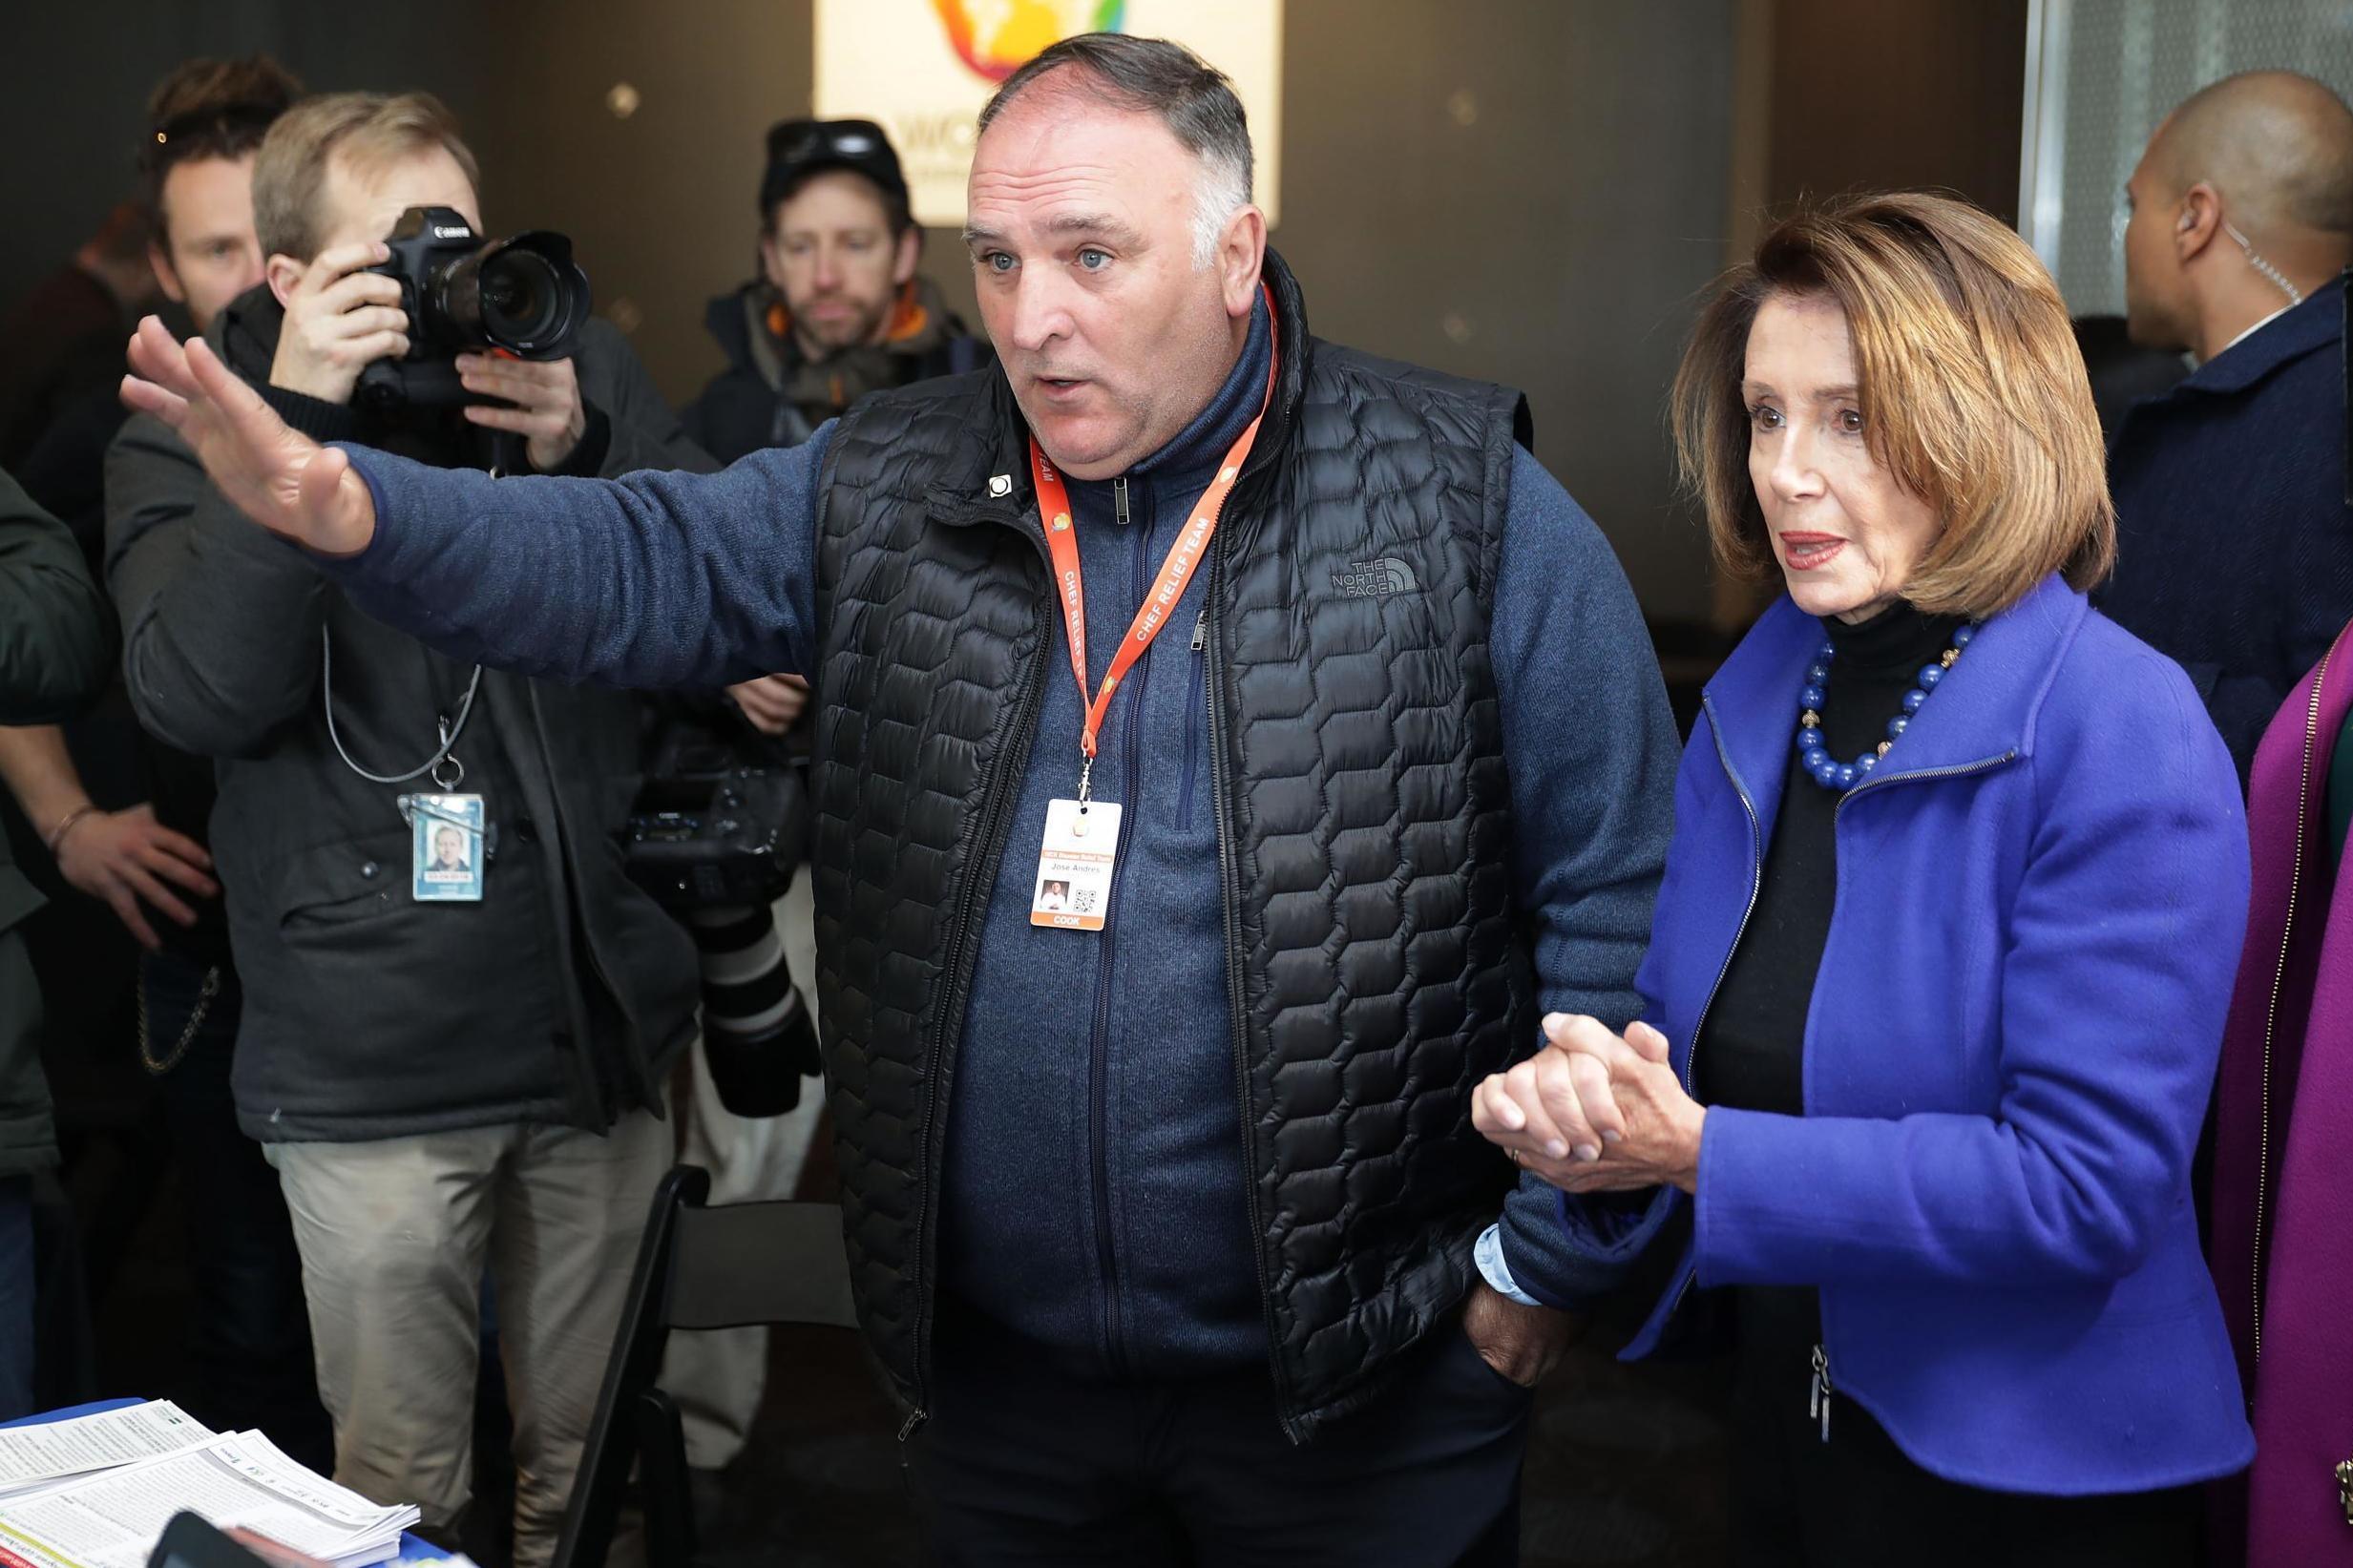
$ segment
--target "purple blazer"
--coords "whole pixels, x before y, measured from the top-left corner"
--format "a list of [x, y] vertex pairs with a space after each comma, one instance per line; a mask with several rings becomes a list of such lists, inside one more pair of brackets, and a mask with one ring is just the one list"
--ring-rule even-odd
[[2250, 815], [2254, 886], [2241, 969], [2229, 1014], [2218, 1092], [2212, 1259], [2243, 1379], [2251, 1390], [2258, 1452], [2242, 1495], [2224, 1495], [2216, 1512], [2219, 1561], [2309, 1565], [2353, 1563], [2353, 1537], [2335, 1467], [2353, 1460], [2353, 1218], [2342, 1194], [2353, 1174], [2353, 885], [2330, 861], [2324, 817], [2329, 757], [2353, 700], [2353, 631], [2347, 631], [2290, 697], [2262, 738], [2253, 764]]
[[[1869, 782], [1845, 798], [1837, 826], [1838, 896], [1804, 1037], [1804, 1118], [1715, 1107], [1706, 1117], [1690, 1249], [1628, 1356], [1653, 1349], [1691, 1283], [1818, 1286], [1835, 1397], [1867, 1408], [1909, 1456], [1934, 1474], [1981, 1487], [2059, 1495], [2183, 1485], [2240, 1470], [2254, 1451], [2228, 1338], [2196, 1234], [2188, 1181], [2239, 950], [2248, 875], [2244, 819], [2232, 761], [2180, 668], [2119, 629], [2054, 577], [1985, 625]], [[1821, 629], [1785, 598], [1771, 608], [1710, 684], [1677, 780], [1676, 824], [1640, 987], [1689, 1083], [1691, 1046], [1750, 909], [1794, 746], [1798, 690]], [[1604, 1245], [1620, 1233], [1610, 1206], [1564, 1198], [1564, 1221]]]

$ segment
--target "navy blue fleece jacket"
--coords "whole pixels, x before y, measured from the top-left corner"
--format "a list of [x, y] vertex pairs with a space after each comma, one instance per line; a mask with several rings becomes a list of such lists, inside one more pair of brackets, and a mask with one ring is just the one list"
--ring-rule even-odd
[[[949, 1113], [942, 1285], [951, 1297], [1090, 1369], [1149, 1376], [1260, 1360], [1268, 1352], [1250, 1233], [1225, 985], [1201, 654], [1191, 646], [1208, 575], [1199, 573], [1161, 638], [1124, 682], [1105, 723], [1092, 789], [1124, 807], [1123, 850], [1107, 930], [1098, 937], [1032, 927], [1027, 912], [1047, 801], [1075, 790], [1082, 710], [1060, 625], [1029, 766], [983, 934]], [[755, 453], [715, 476], [647, 472], [618, 481], [487, 478], [352, 451], [377, 503], [378, 530], [368, 552], [327, 568], [363, 607], [457, 656], [532, 674], [641, 687], [710, 685], [809, 666], [814, 620], [811, 523], [830, 424], [801, 448]], [[1628, 1020], [1670, 821], [1678, 742], [1644, 626], [1622, 571], [1596, 527], [1530, 455], [1517, 453], [1491, 631], [1515, 814], [1519, 889], [1545, 1007]], [[1227, 385], [1188, 429], [1126, 474], [1127, 522], [1118, 520], [1112, 482], [1073, 482], [1092, 648], [1117, 645], [1189, 507], [1255, 408], [1268, 375], [1264, 309]], [[1571, 1249], [1550, 1191], [1530, 1181], [1503, 1214], [1502, 1250], [1520, 1288], [1565, 1305], [1609, 1286], [1633, 1242], [1607, 1254]]]

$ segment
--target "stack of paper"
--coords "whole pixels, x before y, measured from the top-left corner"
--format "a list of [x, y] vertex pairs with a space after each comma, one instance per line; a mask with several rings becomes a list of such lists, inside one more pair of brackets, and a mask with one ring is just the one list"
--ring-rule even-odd
[[61, 1479], [98, 1472], [211, 1439], [216, 1434], [169, 1401], [155, 1402], [56, 1422], [0, 1429], [0, 1500], [53, 1484]]
[[[169, 1520], [184, 1509], [225, 1530], [242, 1527], [335, 1568], [366, 1568], [397, 1556], [402, 1533], [419, 1518], [415, 1507], [381, 1507], [320, 1476], [283, 1454], [260, 1432], [214, 1435], [167, 1404], [156, 1404], [83, 1420], [110, 1425], [56, 1436], [81, 1421], [0, 1431], [0, 1568], [142, 1568]], [[137, 1456], [93, 1459], [103, 1452]]]

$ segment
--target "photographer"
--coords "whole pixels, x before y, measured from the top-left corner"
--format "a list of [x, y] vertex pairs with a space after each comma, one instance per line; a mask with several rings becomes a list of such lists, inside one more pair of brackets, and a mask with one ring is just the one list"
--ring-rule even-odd
[[[184, 1402], [198, 1418], [221, 1430], [263, 1429], [289, 1455], [323, 1469], [331, 1461], [328, 1423], [316, 1393], [299, 1260], [276, 1174], [237, 1125], [228, 1084], [242, 997], [205, 842], [214, 797], [213, 764], [145, 737], [117, 691], [76, 727], [72, 748], [60, 727], [0, 728], [0, 774], [52, 857], [58, 880], [108, 909], [138, 949], [137, 1009], [142, 1064], [157, 1077], [179, 1181], [194, 1293], [184, 1327], [195, 1375]], [[268, 126], [302, 94], [302, 85], [267, 55], [232, 60], [192, 59], [172, 70], [151, 94], [137, 155], [155, 278], [200, 331], [263, 275], [250, 196], [252, 163]], [[106, 449], [125, 416], [111, 378], [95, 404], [61, 419], [34, 454], [74, 452], [75, 493], [87, 492], [93, 553], [103, 528], [102, 477]], [[105, 929], [71, 925], [34, 937], [53, 1003], [79, 991], [84, 1008], [120, 983]]]
[[[246, 998], [234, 1083], [241, 1123], [279, 1167], [303, 1258], [322, 1392], [336, 1426], [336, 1479], [376, 1499], [418, 1502], [428, 1527], [451, 1528], [469, 1500], [471, 1417], [483, 1274], [494, 1281], [515, 1429], [517, 1563], [541, 1565], [551, 1555], [653, 1184], [672, 1158], [661, 1086], [694, 1028], [698, 968], [691, 939], [626, 877], [617, 839], [636, 787], [638, 721], [632, 698], [475, 670], [363, 617], [303, 558], [254, 537], [180, 441], [154, 419], [132, 420], [109, 465], [109, 577], [126, 624], [126, 670], [142, 721], [166, 742], [220, 760], [214, 840]], [[387, 244], [410, 209], [436, 208], [421, 244], [470, 247], [478, 229], [476, 167], [446, 110], [430, 96], [345, 94], [306, 101], [272, 127], [256, 164], [252, 193], [267, 281], [225, 309], [206, 339], [296, 429], [450, 466], [608, 476], [645, 467], [705, 469], [617, 332], [591, 319], [567, 358], [522, 362], [473, 351], [402, 358], [464, 337], [412, 244]], [[472, 876], [424, 891], [437, 828], [458, 825]]]

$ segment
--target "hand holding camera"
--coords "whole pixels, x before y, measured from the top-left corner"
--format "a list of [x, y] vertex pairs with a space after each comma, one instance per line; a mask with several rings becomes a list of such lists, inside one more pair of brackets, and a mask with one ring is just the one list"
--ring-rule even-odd
[[461, 353], [454, 360], [462, 387], [471, 394], [498, 399], [514, 408], [469, 404], [463, 410], [464, 418], [476, 425], [524, 436], [530, 464], [543, 473], [561, 467], [586, 431], [586, 414], [573, 363], [569, 358], [543, 362], [515, 359], [494, 351]]
[[[380, 408], [464, 406], [464, 417], [476, 426], [523, 436], [531, 465], [544, 472], [560, 467], [585, 432], [587, 419], [570, 356], [590, 309], [589, 286], [565, 237], [541, 230], [485, 241], [462, 213], [449, 207], [412, 207], [404, 213], [379, 250], [375, 269], [393, 286], [413, 328], [400, 354], [365, 369], [356, 382], [360, 400]], [[474, 405], [475, 398], [499, 399], [513, 408]]]
[[399, 281], [371, 270], [390, 255], [384, 242], [371, 241], [328, 248], [311, 262], [286, 299], [284, 323], [269, 377], [271, 386], [332, 404], [348, 405], [363, 371], [375, 361], [404, 357], [410, 350], [410, 319], [403, 306], [403, 289]]
[[[477, 394], [509, 398], [518, 408], [468, 410], [478, 424], [523, 433], [534, 465], [552, 470], [569, 455], [585, 424], [570, 356], [591, 305], [588, 285], [564, 237], [538, 231], [484, 242], [462, 214], [443, 206], [408, 208], [385, 240], [331, 247], [314, 260], [290, 294], [270, 384], [326, 401], [381, 408], [455, 406]], [[132, 340], [123, 397], [128, 406], [163, 419], [190, 443], [221, 493], [262, 526], [323, 554], [352, 554], [366, 548], [375, 530], [374, 501], [344, 454], [293, 430], [199, 338], [182, 346], [151, 316]]]

